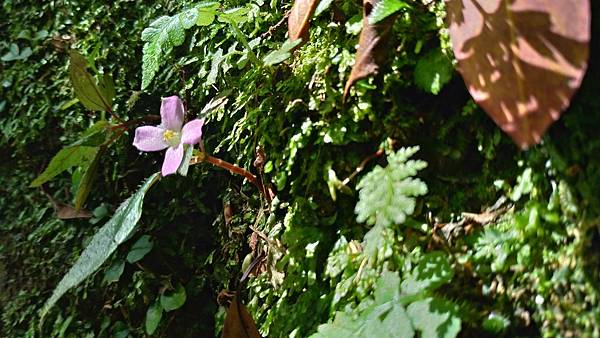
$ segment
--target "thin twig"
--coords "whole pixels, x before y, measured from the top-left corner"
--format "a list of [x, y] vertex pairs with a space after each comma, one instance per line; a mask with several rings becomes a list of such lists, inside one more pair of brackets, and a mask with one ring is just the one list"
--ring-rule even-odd
[[384, 149], [382, 148], [376, 152], [372, 154], [363, 160], [351, 175], [350, 175], [345, 179], [342, 182], [343, 185], [347, 185], [356, 175], [363, 171], [366, 165], [372, 160], [376, 158], [381, 157], [384, 153]]
[[286, 11], [286, 12], [281, 20], [274, 25], [270, 27], [267, 31], [260, 36], [261, 40], [263, 40], [268, 37], [272, 35], [274, 31], [280, 27], [282, 25], [283, 25], [288, 18], [290, 14], [290, 11]]

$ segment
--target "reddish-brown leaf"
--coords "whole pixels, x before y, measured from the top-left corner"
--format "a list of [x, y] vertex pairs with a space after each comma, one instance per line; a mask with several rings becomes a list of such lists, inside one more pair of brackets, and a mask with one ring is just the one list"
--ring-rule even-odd
[[261, 338], [261, 336], [257, 329], [256, 325], [254, 321], [246, 308], [238, 299], [236, 294], [233, 298], [229, 307], [225, 320], [221, 338]]
[[288, 28], [289, 40], [294, 41], [301, 38], [303, 43], [308, 40], [308, 36], [309, 22], [318, 4], [319, 0], [295, 0], [289, 15], [288, 18]]
[[447, 15], [454, 52], [459, 64], [459, 69], [471, 94], [475, 100], [508, 135], [523, 149], [539, 142], [547, 129], [569, 105], [571, 97], [580, 85], [586, 69], [589, 49], [591, 14], [589, 0], [447, 0]]
[[349, 78], [346, 83], [344, 91], [344, 101], [347, 96], [352, 85], [361, 79], [378, 73], [380, 65], [385, 61], [387, 53], [385, 49], [393, 24], [398, 15], [393, 15], [376, 24], [370, 24], [368, 18], [372, 10], [381, 0], [363, 0], [363, 25], [359, 40], [359, 45], [356, 56], [355, 63], [353, 67]]
[[44, 192], [51, 203], [56, 213], [57, 218], [62, 219], [88, 218], [92, 218], [92, 214], [90, 211], [83, 209], [77, 210], [75, 207], [59, 202], [52, 198], [52, 196]]

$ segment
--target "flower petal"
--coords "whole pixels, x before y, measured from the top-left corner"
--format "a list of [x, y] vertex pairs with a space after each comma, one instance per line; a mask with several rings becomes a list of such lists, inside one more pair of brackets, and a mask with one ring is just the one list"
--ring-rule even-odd
[[172, 130], [177, 132], [181, 131], [183, 123], [184, 117], [184, 110], [183, 103], [178, 96], [170, 96], [162, 99], [160, 112], [161, 116], [161, 125], [166, 129]]
[[201, 139], [202, 135], [202, 127], [204, 123], [204, 119], [196, 119], [189, 122], [184, 125], [182, 130], [181, 143], [191, 145], [198, 143]]
[[139, 150], [148, 152], [153, 151], [159, 151], [164, 149], [168, 147], [168, 145], [165, 141], [163, 136], [164, 132], [164, 129], [158, 127], [152, 126], [142, 126], [135, 129], [135, 135], [133, 145]]
[[178, 144], [180, 145], [176, 148], [169, 147], [165, 154], [165, 158], [163, 163], [161, 172], [163, 177], [175, 173], [179, 167], [183, 158], [184, 153], [184, 149], [183, 144]]

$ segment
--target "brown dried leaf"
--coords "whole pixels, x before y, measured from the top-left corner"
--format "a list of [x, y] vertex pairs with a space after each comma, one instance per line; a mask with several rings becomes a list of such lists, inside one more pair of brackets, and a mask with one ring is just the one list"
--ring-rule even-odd
[[59, 202], [52, 198], [52, 196], [46, 193], [45, 193], [47, 197], [51, 203], [56, 213], [57, 218], [62, 219], [88, 218], [92, 218], [92, 214], [90, 211], [83, 209], [77, 210], [75, 207]]
[[318, 4], [319, 0], [295, 0], [288, 17], [288, 30], [289, 38], [292, 42], [298, 39], [302, 39], [302, 43], [306, 42], [308, 39], [309, 22]]
[[459, 69], [473, 98], [508, 135], [523, 149], [539, 142], [547, 129], [569, 105], [571, 97], [581, 84], [587, 65], [589, 50], [591, 11], [589, 0], [554, 1], [538, 0], [446, 0], [447, 15], [454, 52], [459, 64]]
[[245, 306], [238, 299], [236, 294], [233, 298], [229, 307], [226, 318], [225, 318], [223, 330], [221, 338], [261, 338], [261, 336], [257, 329], [256, 325], [254, 321]]
[[398, 15], [393, 15], [378, 23], [373, 25], [369, 23], [368, 17], [373, 9], [381, 0], [363, 0], [363, 25], [359, 40], [359, 46], [357, 51], [355, 63], [353, 67], [349, 78], [346, 83], [344, 91], [344, 101], [347, 96], [352, 85], [361, 79], [378, 73], [380, 65], [386, 60], [386, 51], [385, 49], [393, 24]]

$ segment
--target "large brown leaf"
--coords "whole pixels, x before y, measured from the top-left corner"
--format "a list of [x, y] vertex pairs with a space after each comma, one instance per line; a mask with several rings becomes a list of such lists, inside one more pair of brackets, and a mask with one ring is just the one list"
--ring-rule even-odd
[[245, 306], [238, 300], [237, 295], [233, 297], [225, 319], [221, 338], [261, 338], [261, 336], [257, 329], [256, 325], [254, 321]]
[[298, 39], [302, 39], [302, 43], [306, 42], [308, 39], [309, 22], [318, 4], [319, 0], [295, 0], [289, 15], [288, 18], [288, 33], [290, 41], [294, 41]]
[[349, 78], [346, 83], [344, 91], [344, 99], [346, 98], [352, 85], [357, 81], [361, 79], [378, 73], [380, 65], [385, 61], [387, 53], [385, 48], [394, 22], [398, 15], [393, 15], [378, 23], [370, 25], [368, 17], [373, 9], [381, 0], [363, 0], [363, 25], [359, 40], [359, 46], [357, 51], [355, 63], [353, 67]]
[[446, 0], [450, 32], [455, 55], [459, 63], [459, 69], [471, 94], [477, 103], [482, 106], [495, 122], [523, 149], [539, 142], [547, 129], [569, 105], [571, 97], [580, 85], [586, 69], [589, 49], [591, 14], [589, 0]]

